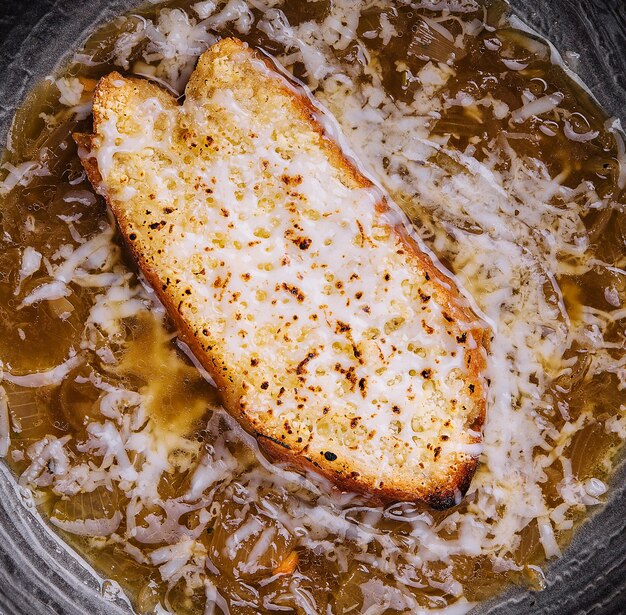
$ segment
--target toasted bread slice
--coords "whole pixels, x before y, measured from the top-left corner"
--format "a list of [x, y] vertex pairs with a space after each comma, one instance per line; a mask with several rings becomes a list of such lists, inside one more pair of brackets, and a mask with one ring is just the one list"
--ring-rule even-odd
[[275, 458], [318, 470], [343, 488], [370, 493], [383, 499], [422, 501], [440, 509], [456, 503], [468, 487], [479, 456], [485, 409], [485, 330], [450, 281], [408, 235], [401, 215], [346, 157], [322, 127], [320, 110], [267, 60], [236, 39], [224, 39], [201, 56], [181, 106], [169, 93], [146, 81], [110, 74], [100, 81], [94, 99], [94, 136], [77, 135], [88, 177], [107, 199], [129, 248], [190, 347], [221, 389], [224, 406]]

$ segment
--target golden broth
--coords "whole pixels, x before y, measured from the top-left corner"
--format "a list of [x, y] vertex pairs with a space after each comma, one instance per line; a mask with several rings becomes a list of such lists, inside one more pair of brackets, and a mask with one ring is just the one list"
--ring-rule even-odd
[[[282, 483], [261, 464], [253, 445], [219, 411], [219, 397], [177, 345], [172, 327], [137, 280], [135, 268], [116, 234], [104, 243], [80, 268], [89, 270], [67, 295], [24, 305], [30, 292], [55, 281], [59, 266], [78, 248], [110, 228], [105, 206], [84, 177], [71, 133], [89, 130], [91, 120], [75, 108], [88, 103], [97, 78], [116, 68], [151, 74], [150, 63], [145, 61], [147, 35], [137, 37], [121, 68], [115, 41], [136, 31], [140, 18], [115, 20], [92, 35], [80, 55], [54, 77], [79, 78], [80, 91], [74, 105], [60, 104], [58, 82], [39, 85], [17, 114], [8, 163], [35, 161], [47, 171], [20, 183], [1, 197], [0, 302], [0, 359], [13, 380], [5, 378], [12, 428], [8, 463], [24, 485], [34, 490], [43, 516], [54, 518], [64, 537], [104, 576], [120, 582], [140, 613], [152, 613], [158, 604], [178, 613], [201, 613], [209, 596], [219, 610], [240, 614], [287, 610], [291, 612], [359, 612], [376, 602], [370, 593], [387, 596], [387, 612], [407, 612], [416, 605], [428, 608], [454, 603], [462, 594], [470, 603], [488, 598], [512, 582], [540, 588], [543, 580], [535, 565], [545, 563], [546, 553], [536, 519], [520, 529], [508, 557], [514, 566], [501, 565], [501, 552], [473, 554], [456, 553], [418, 565], [413, 553], [416, 528], [362, 500], [331, 493], [327, 498], [292, 478]], [[549, 198], [551, 208], [571, 209], [578, 198], [587, 244], [583, 257], [557, 253], [561, 268], [545, 294], [565, 308], [554, 320], [575, 331], [605, 323], [601, 352], [581, 334], [572, 334], [570, 347], [547, 362], [542, 399], [536, 403], [534, 419], [551, 425], [552, 433], [533, 454], [565, 458], [577, 482], [608, 479], [620, 438], [607, 422], [622, 415], [626, 396], [620, 383], [624, 320], [607, 316], [626, 295], [624, 270], [626, 229], [617, 145], [602, 112], [559, 66], [550, 63], [546, 43], [511, 27], [499, 2], [484, 10], [447, 16], [438, 12], [380, 5], [361, 12], [353, 39], [331, 47], [336, 63], [361, 86], [370, 78], [368, 66], [380, 77], [377, 88], [399, 108], [411, 104], [427, 84], [425, 66], [435, 66], [436, 95], [446, 100], [424, 124], [432, 141], [446, 146], [423, 162], [454, 178], [468, 171], [450, 152], [464, 152], [482, 164], [505, 139], [511, 159], [538, 159], [562, 187], [575, 191], [584, 181], [592, 183], [599, 206], [587, 207], [583, 192], [567, 201]], [[154, 473], [156, 495], [132, 517], [140, 533], [129, 533], [127, 512], [137, 497], [124, 488], [124, 477], [90, 487], [76, 474], [76, 487], [59, 487], [63, 457], [49, 458], [45, 469], [35, 473], [36, 446], [46, 438], [64, 439], [70, 466], [107, 470], [107, 454], [85, 444], [107, 420], [122, 430], [146, 435], [166, 461], [164, 470]], [[377, 167], [372, 169], [448, 268], [471, 290], [482, 309], [489, 293], [488, 279], [464, 279], [455, 230], [482, 235], [486, 229], [429, 203], [427, 195], [406, 190], [403, 181], [413, 173], [389, 141]], [[356, 534], [331, 530], [328, 539], [342, 548], [314, 549], [273, 510], [295, 514], [298, 499], [339, 513]], [[212, 485], [209, 500], [195, 509], [190, 495], [197, 466], [206, 455], [227, 459], [232, 477]], [[453, 519], [476, 512], [478, 496], [473, 492], [456, 508], [443, 512], [416, 511], [442, 540], [454, 540], [460, 531]], [[340, 100], [328, 83], [311, 75], [303, 58], [292, 60], [289, 69], [312, 88], [338, 118], [355, 150], [368, 151], [346, 130]], [[108, 319], [97, 320], [93, 306], [104, 300], [102, 287], [86, 276], [105, 272], [125, 280], [116, 282], [136, 308], [125, 316], [123, 304], [106, 307]], [[292, 26], [327, 20], [334, 9], [326, 2], [287, 1], [279, 5]], [[242, 27], [231, 21], [220, 28], [220, 35], [235, 35], [282, 57], [294, 52], [263, 29]], [[554, 462], [537, 488], [552, 512], [563, 503], [564, 464]], [[555, 90], [562, 94], [558, 107], [516, 124], [510, 112]], [[75, 356], [81, 357], [59, 383], [22, 387], [18, 377], [53, 369]], [[82, 519], [110, 520], [121, 512], [117, 528], [105, 536], [82, 536], [62, 524]], [[185, 554], [188, 575], [166, 577], [166, 545], [179, 545], [193, 535], [193, 544]], [[250, 567], [246, 564], [258, 542], [248, 537], [233, 545], [232, 537], [250, 521], [271, 537]], [[556, 540], [563, 546], [587, 508], [581, 503], [567, 507]], [[143, 531], [168, 507], [183, 532], [173, 534]], [[179, 0], [145, 8], [136, 14], [157, 24], [161, 9], [185, 8], [192, 15], [192, 2]], [[41, 253], [42, 265], [18, 286], [26, 245]], [[385, 559], [385, 536], [392, 538], [399, 554], [393, 564], [399, 578], [374, 562]], [[135, 472], [150, 464], [139, 446], [126, 459]], [[365, 544], [354, 528], [376, 528], [377, 540]], [[489, 167], [506, 179], [513, 163], [501, 161]], [[575, 135], [598, 132], [594, 138], [573, 139], [563, 131], [563, 117]], [[469, 35], [462, 24], [483, 23]], [[476, 480], [487, 483], [485, 463]], [[163, 57], [153, 50], [153, 69]]]

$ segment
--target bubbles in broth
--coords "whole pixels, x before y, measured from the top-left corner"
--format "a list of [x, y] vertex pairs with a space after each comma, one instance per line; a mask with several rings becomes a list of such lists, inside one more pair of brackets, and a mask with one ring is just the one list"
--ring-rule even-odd
[[[0, 184], [2, 247], [0, 251], [0, 357], [3, 366], [0, 429], [7, 460], [21, 485], [32, 490], [43, 516], [105, 577], [119, 581], [139, 612], [214, 613], [407, 613], [455, 605], [460, 613], [514, 583], [541, 589], [543, 563], [560, 554], [581, 518], [604, 499], [617, 448], [626, 434], [624, 328], [626, 287], [624, 145], [617, 126], [552, 58], [546, 41], [514, 26], [503, 3], [443, 2], [260, 1], [219, 3], [174, 1], [147, 6], [102, 27], [51, 79], [38, 86], [17, 114]], [[85, 179], [71, 134], [90, 130], [90, 102], [98, 78], [113, 70], [145, 77], [180, 95], [199, 55], [220, 37], [233, 35], [272, 54], [335, 115], [353, 152], [410, 217], [417, 231], [472, 297], [494, 331], [489, 367], [490, 395], [482, 461], [466, 499], [443, 513], [408, 504], [379, 506], [353, 494], [339, 492], [321, 479], [269, 463], [250, 438], [220, 409], [218, 393], [198, 370], [125, 250], [104, 204]]]

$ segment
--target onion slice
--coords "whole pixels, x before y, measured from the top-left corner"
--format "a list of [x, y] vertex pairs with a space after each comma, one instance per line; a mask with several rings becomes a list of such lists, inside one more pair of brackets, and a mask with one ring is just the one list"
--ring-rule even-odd
[[8, 397], [4, 388], [5, 387], [0, 386], [0, 457], [3, 458], [8, 454], [10, 443], [10, 424], [8, 402]]
[[4, 372], [3, 377], [6, 381], [16, 385], [28, 388], [36, 388], [60, 384], [70, 371], [82, 363], [83, 359], [80, 355], [75, 355], [63, 363], [50, 370], [41, 372], [37, 372], [25, 375], [14, 375], [8, 372]]
[[587, 142], [592, 140], [599, 136], [599, 131], [593, 130], [583, 133], [579, 133], [575, 132], [572, 126], [568, 120], [565, 120], [564, 125], [564, 133], [567, 138], [573, 141], [578, 142]]
[[80, 536], [101, 537], [109, 536], [117, 530], [122, 520], [122, 514], [117, 510], [111, 518], [89, 519], [64, 520], [54, 517], [50, 517], [50, 521], [53, 525], [66, 532]]

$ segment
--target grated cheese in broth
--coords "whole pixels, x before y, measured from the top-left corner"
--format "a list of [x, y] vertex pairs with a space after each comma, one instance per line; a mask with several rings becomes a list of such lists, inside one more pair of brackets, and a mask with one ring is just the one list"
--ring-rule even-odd
[[[600, 130], [575, 131], [561, 92], [522, 95], [514, 102], [453, 90], [460, 71], [457, 63], [429, 57], [416, 66], [409, 56], [389, 67], [382, 56], [401, 38], [400, 3], [334, 1], [321, 18], [290, 21], [289, 2], [232, 0], [194, 3], [193, 12], [169, 7], [149, 17], [127, 17], [113, 45], [113, 64], [182, 91], [198, 55], [227, 31], [271, 44], [286, 69], [296, 73], [335, 117], [349, 147], [371, 177], [409, 213], [420, 239], [444, 261], [495, 332], [489, 359], [490, 394], [483, 448], [465, 451], [482, 459], [465, 502], [444, 515], [405, 504], [380, 507], [352, 494], [337, 493], [323, 479], [269, 463], [230, 417], [202, 396], [195, 416], [204, 416], [200, 439], [189, 428], [161, 426], [155, 415], [172, 401], [145, 375], [158, 364], [196, 371], [180, 357], [149, 356], [144, 372], [130, 367], [138, 324], [151, 319], [150, 336], [164, 330], [164, 310], [128, 267], [116, 240], [112, 222], [103, 219], [87, 233], [79, 230], [97, 205], [82, 187], [65, 197], [65, 207], [80, 207], [81, 216], [61, 219], [69, 237], [53, 246], [24, 246], [14, 293], [24, 310], [40, 310], [56, 299], [86, 302], [77, 347], [64, 362], [49, 370], [25, 373], [3, 364], [8, 408], [0, 386], [0, 454], [6, 454], [28, 430], [28, 419], [14, 420], [20, 405], [11, 403], [14, 388], [49, 389], [90, 385], [97, 393], [77, 436], [48, 433], [31, 442], [24, 439], [20, 484], [65, 500], [105, 491], [125, 504], [104, 517], [66, 519], [57, 508], [49, 520], [63, 531], [81, 537], [83, 549], [95, 554], [121, 546], [130, 559], [157, 568], [164, 592], [145, 586], [140, 595], [156, 591], [152, 612], [174, 612], [168, 596], [182, 582], [189, 594], [201, 594], [204, 613], [237, 611], [226, 579], [233, 569], [247, 583], [265, 582], [268, 594], [255, 608], [297, 609], [310, 614], [325, 608], [302, 572], [274, 577], [273, 572], [292, 550], [319, 558], [341, 575], [343, 608], [372, 615], [391, 611], [456, 615], [472, 609], [472, 593], [459, 564], [466, 557], [502, 576], [520, 571], [537, 578], [539, 568], [520, 555], [532, 534], [546, 559], [561, 555], [561, 533], [571, 530], [578, 513], [601, 502], [607, 488], [602, 476], [579, 476], [572, 459], [577, 438], [600, 423], [602, 433], [626, 437], [624, 403], [600, 421], [590, 404], [580, 408], [559, 399], [579, 381], [592, 388], [595, 379], [611, 373], [626, 388], [626, 357], [618, 356], [624, 342], [615, 328], [623, 325], [624, 261], [598, 261], [587, 219], [590, 211], [616, 211], [620, 206], [610, 195], [601, 197], [588, 175], [572, 183], [575, 172], [520, 148], [518, 142], [533, 138], [530, 127], [581, 146], [597, 138]], [[417, 3], [431, 32], [460, 51], [483, 32], [484, 14], [473, 0], [430, 0]], [[572, 310], [563, 279], [600, 270], [616, 275], [604, 306], [591, 305]], [[490, 115], [507, 127], [459, 150], [451, 133], [436, 130], [454, 112], [483, 120]], [[37, 160], [3, 167], [10, 173], [0, 185], [0, 193], [9, 194], [50, 172]], [[522, 74], [527, 63], [505, 57], [506, 41], [495, 29], [484, 44], [504, 68]], [[77, 108], [85, 104], [82, 81], [57, 79], [61, 105]], [[412, 85], [404, 96], [392, 96], [385, 83], [400, 76]], [[623, 142], [614, 124], [619, 186], [624, 186]], [[375, 13], [375, 24], [359, 37], [361, 19]], [[164, 495], [163, 486], [178, 479], [185, 485]], [[383, 47], [376, 51], [367, 32], [375, 32]], [[556, 493], [547, 494], [548, 475]], [[49, 277], [39, 279], [42, 262]]]
[[29, 246], [27, 246], [24, 251], [22, 257], [22, 262], [19, 274], [19, 279], [14, 294], [19, 294], [22, 283], [28, 278], [38, 271], [41, 265], [42, 259], [41, 253]]

